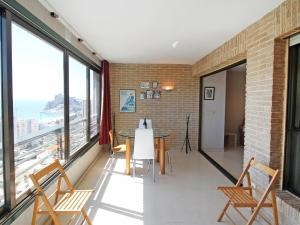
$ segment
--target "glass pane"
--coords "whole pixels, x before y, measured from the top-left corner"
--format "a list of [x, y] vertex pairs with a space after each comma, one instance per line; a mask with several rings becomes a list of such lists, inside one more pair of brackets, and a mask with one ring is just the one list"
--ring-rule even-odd
[[69, 106], [70, 116], [69, 114], [70, 120], [70, 153], [71, 155], [78, 151], [81, 147], [87, 143], [87, 132], [86, 128], [87, 122], [87, 103], [86, 105], [87, 97], [86, 85], [87, 79], [86, 73], [88, 68], [83, 64], [77, 60], [72, 57], [69, 57]]
[[13, 84], [14, 133], [14, 147], [16, 174], [16, 196], [18, 197], [31, 186], [29, 174], [39, 170], [52, 162], [55, 158], [63, 159], [64, 155], [64, 146], [63, 142], [64, 126], [63, 63], [63, 52], [51, 45], [17, 24], [13, 22], [12, 27], [12, 50]]
[[298, 58], [296, 62], [297, 66], [296, 64], [297, 71], [295, 75], [296, 77], [296, 87], [295, 106], [295, 119], [294, 124], [295, 128], [300, 128], [300, 61], [300, 48], [298, 48]]
[[91, 138], [99, 133], [100, 113], [100, 91], [99, 93], [100, 85], [100, 75], [94, 71], [92, 70], [90, 70], [90, 104], [91, 110], [90, 120], [91, 118], [90, 125], [90, 132]]
[[300, 175], [299, 177], [300, 171], [300, 133], [298, 132], [294, 132], [288, 136], [288, 145], [291, 149], [290, 150], [290, 169], [289, 177], [290, 176], [289, 180], [290, 182], [290, 186], [294, 192], [298, 193], [299, 195], [300, 191]]

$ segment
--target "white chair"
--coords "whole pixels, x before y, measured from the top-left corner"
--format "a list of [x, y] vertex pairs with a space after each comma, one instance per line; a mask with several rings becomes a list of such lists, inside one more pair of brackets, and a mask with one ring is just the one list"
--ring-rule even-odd
[[141, 129], [139, 128], [135, 130], [134, 150], [134, 152], [132, 157], [133, 159], [133, 177], [135, 177], [135, 168], [136, 160], [143, 160], [145, 159], [152, 160], [153, 164], [153, 180], [155, 183], [155, 163], [154, 144], [154, 138], [153, 129]]
[[[150, 119], [146, 119], [147, 127], [148, 129], [152, 129], [152, 120]], [[137, 128], [144, 128], [144, 124], [143, 126], [144, 122], [144, 119], [140, 119], [139, 123], [139, 127]]]

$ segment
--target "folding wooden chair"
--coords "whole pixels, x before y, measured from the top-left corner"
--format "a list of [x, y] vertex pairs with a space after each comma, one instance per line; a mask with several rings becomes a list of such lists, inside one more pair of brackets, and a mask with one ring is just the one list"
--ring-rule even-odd
[[[37, 192], [35, 197], [33, 214], [32, 221], [32, 225], [36, 225], [37, 217], [39, 215], [48, 215], [53, 220], [52, 224], [61, 225], [62, 223], [59, 216], [68, 216], [72, 215], [71, 219], [66, 223], [69, 224], [76, 218], [76, 216], [82, 213], [84, 218], [81, 224], [85, 221], [90, 225], [92, 224], [86, 213], [85, 209], [83, 208], [85, 204], [91, 195], [94, 190], [75, 190], [72, 185], [59, 161], [55, 159], [55, 162], [34, 174], [31, 174], [30, 176], [35, 187]], [[44, 191], [39, 182], [42, 178], [48, 175], [57, 169], [60, 173], [57, 184], [57, 189], [54, 193], [47, 197]], [[66, 185], [66, 191], [61, 190], [62, 186], [62, 180], [64, 180]], [[51, 198], [54, 196], [55, 197], [52, 201]]]
[[[245, 169], [238, 180], [235, 186], [231, 187], [218, 187], [218, 190], [222, 191], [228, 199], [228, 201], [221, 213], [217, 221], [220, 222], [225, 214], [231, 222], [235, 224], [231, 218], [226, 212], [231, 205], [245, 221], [247, 225], [252, 225], [254, 221], [258, 214], [269, 224], [272, 224], [261, 214], [259, 214], [260, 209], [264, 207], [272, 208], [273, 210], [274, 221], [275, 225], [278, 225], [278, 215], [276, 201], [276, 197], [275, 192], [274, 185], [279, 173], [279, 170], [274, 170], [260, 163], [254, 161], [254, 158], [251, 158]], [[267, 175], [271, 178], [266, 189], [262, 194], [260, 199], [258, 201], [254, 198], [253, 193], [256, 189], [253, 188], [251, 184], [251, 179], [249, 171], [251, 168], [255, 168], [259, 171]], [[249, 219], [244, 216], [238, 208], [251, 208], [251, 215]], [[248, 186], [243, 188], [242, 184], [245, 177], [246, 177]], [[271, 193], [271, 199], [268, 198]]]

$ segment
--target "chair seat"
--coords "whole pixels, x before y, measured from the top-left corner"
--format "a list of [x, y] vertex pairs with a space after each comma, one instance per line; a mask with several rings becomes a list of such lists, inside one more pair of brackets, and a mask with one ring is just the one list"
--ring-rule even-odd
[[126, 152], [126, 144], [123, 144], [113, 147], [114, 152]]
[[93, 192], [93, 190], [77, 190], [72, 193], [68, 193], [64, 194], [60, 201], [54, 206], [54, 211], [58, 213], [80, 213], [85, 204], [86, 203]]
[[[218, 190], [222, 191], [228, 198], [233, 206], [236, 207], [255, 207], [259, 204], [258, 203], [246, 190], [242, 187], [218, 187]], [[264, 202], [263, 207], [272, 207], [272, 203], [265, 203]]]

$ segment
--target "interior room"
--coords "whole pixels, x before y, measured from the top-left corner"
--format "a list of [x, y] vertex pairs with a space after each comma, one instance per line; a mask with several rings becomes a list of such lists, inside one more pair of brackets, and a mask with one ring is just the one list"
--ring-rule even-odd
[[[218, 73], [206, 76], [202, 78], [202, 95], [201, 104], [202, 114], [201, 141], [201, 150], [230, 174], [233, 178], [238, 179], [243, 170], [244, 147], [244, 135], [245, 113], [245, 100], [246, 94], [245, 90], [246, 84], [246, 63], [241, 64]], [[208, 98], [206, 91], [212, 89], [213, 89], [213, 98]]]
[[226, 0], [155, 0], [149, 1], [127, 0], [118, 1], [90, 0], [0, 0], [0, 169], [0, 225], [39, 225], [43, 224], [64, 225], [91, 224], [116, 225], [261, 225], [300, 225], [300, 105], [300, 0]]

